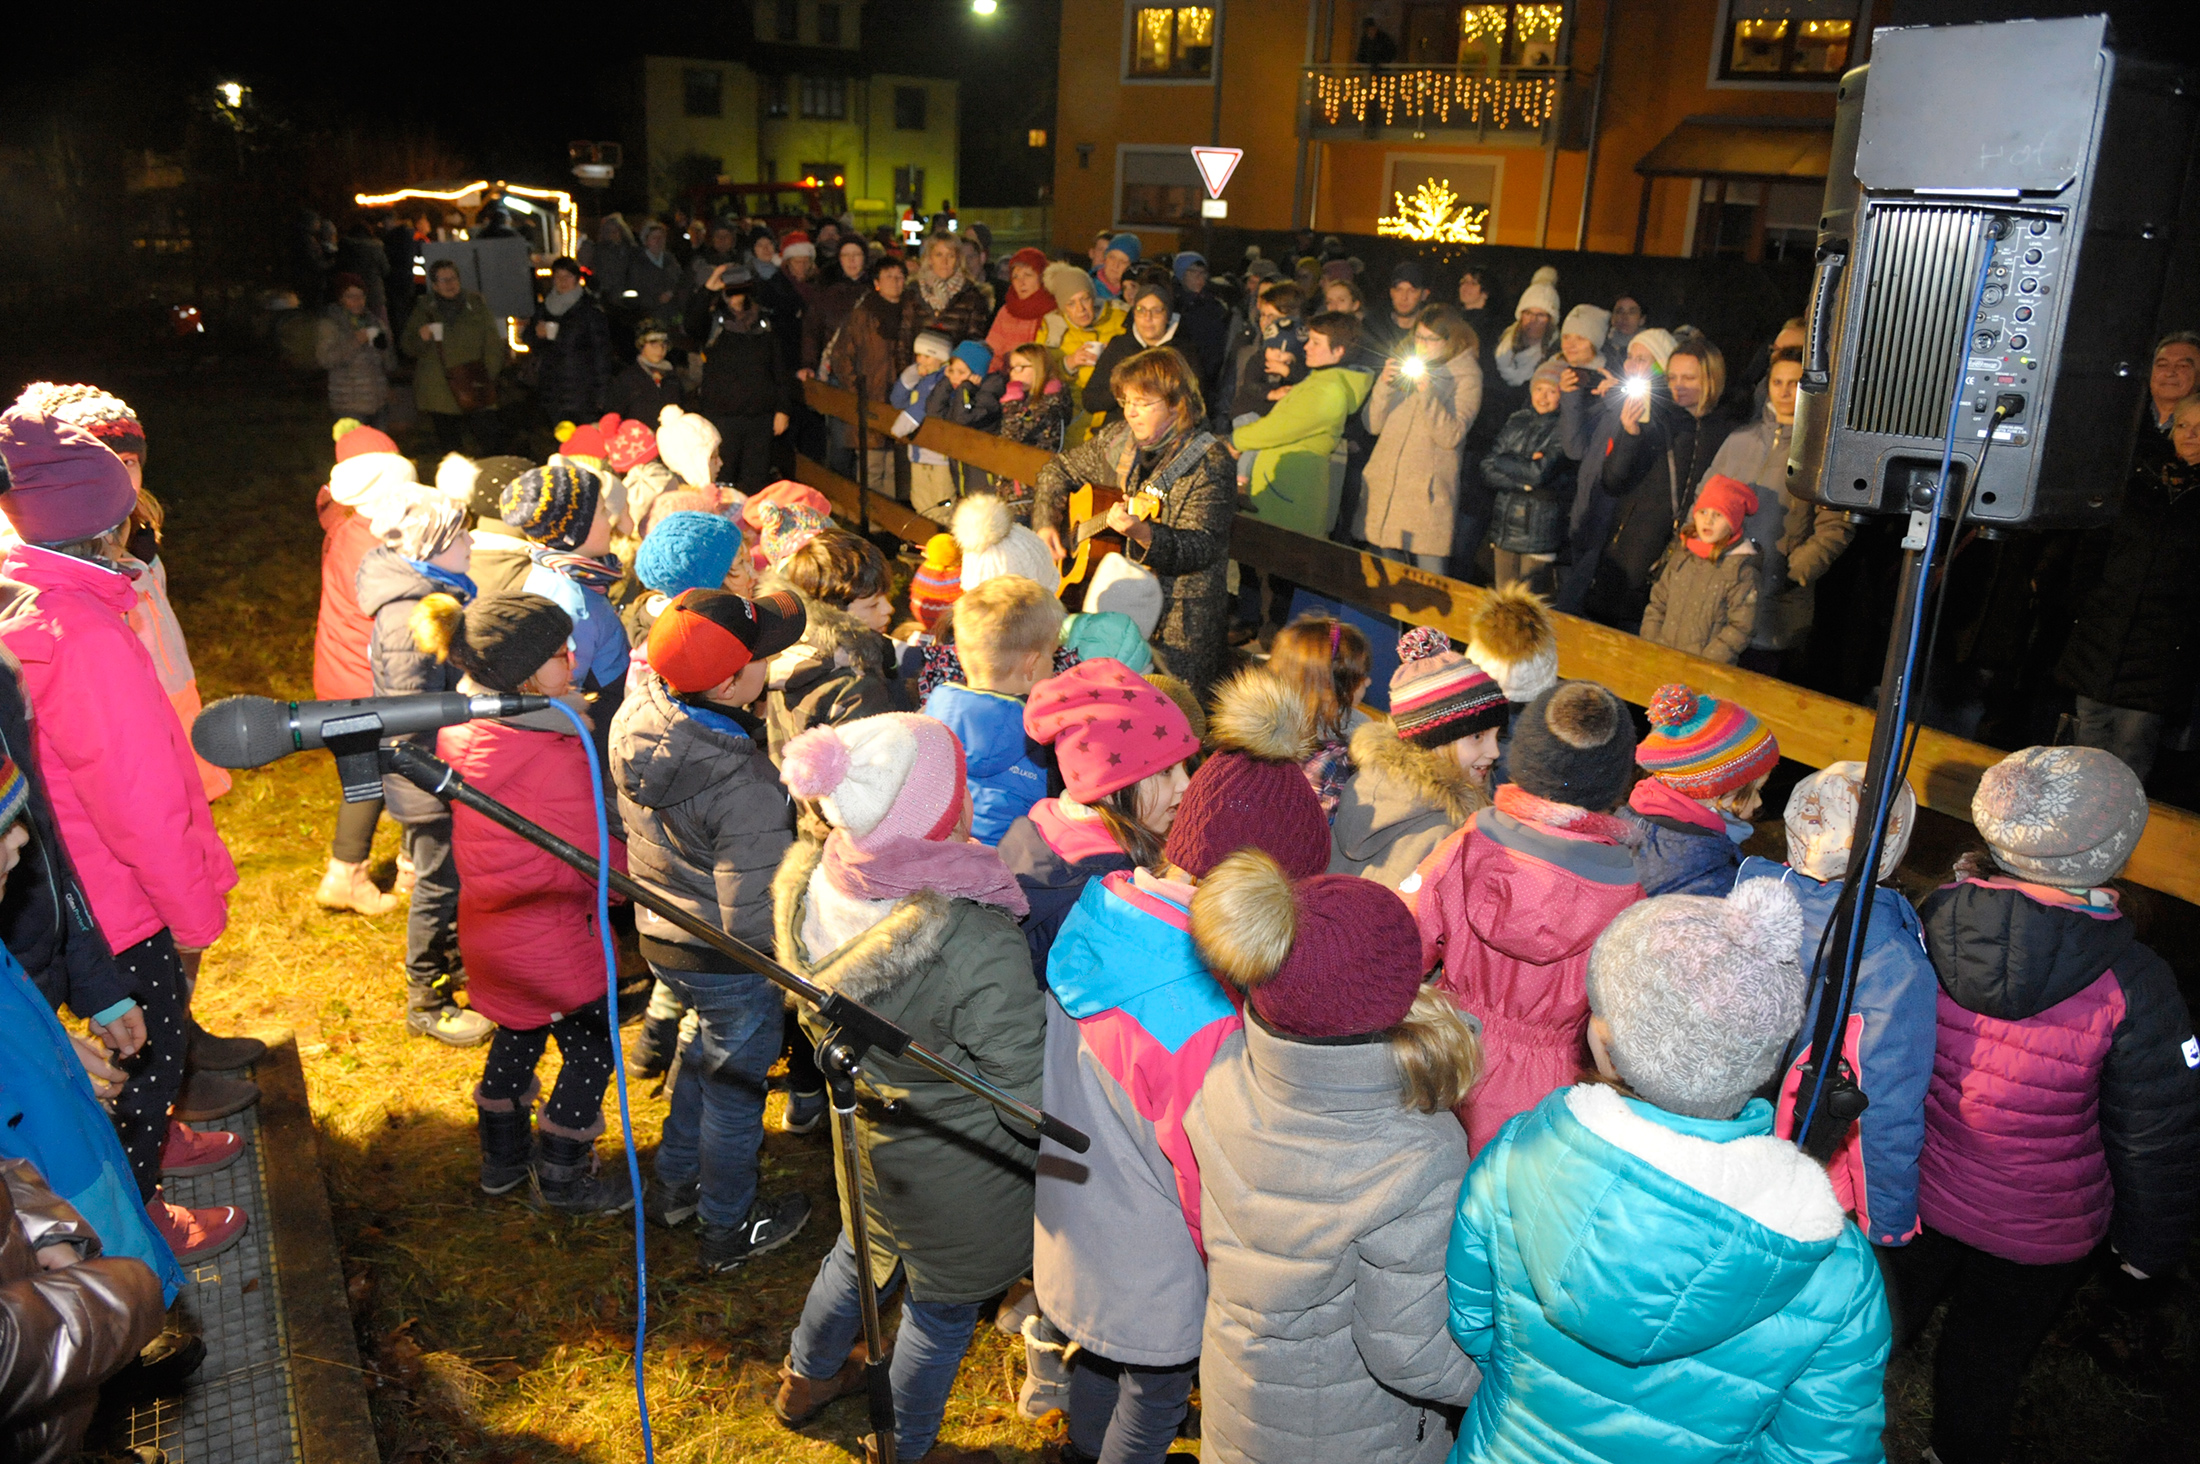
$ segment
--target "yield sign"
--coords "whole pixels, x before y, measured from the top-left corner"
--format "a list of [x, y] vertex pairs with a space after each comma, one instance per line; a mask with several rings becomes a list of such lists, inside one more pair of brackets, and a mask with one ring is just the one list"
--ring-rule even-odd
[[1240, 148], [1195, 146], [1190, 149], [1211, 198], [1219, 198], [1243, 156], [1244, 150]]

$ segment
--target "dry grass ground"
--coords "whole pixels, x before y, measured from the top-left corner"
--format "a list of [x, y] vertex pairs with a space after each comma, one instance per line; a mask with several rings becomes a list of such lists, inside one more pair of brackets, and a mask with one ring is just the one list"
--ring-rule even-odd
[[[312, 753], [243, 775], [215, 811], [242, 873], [226, 938], [209, 954], [198, 1003], [215, 1031], [295, 1029], [303, 1058], [386, 1460], [638, 1459], [640, 1436], [630, 1383], [633, 1294], [631, 1233], [620, 1220], [566, 1220], [475, 1190], [472, 1090], [481, 1057], [405, 1036], [400, 1020], [402, 919], [326, 915], [310, 900], [332, 826], [336, 785], [326, 755]], [[320, 544], [311, 506], [330, 454], [318, 390], [247, 368], [183, 380], [115, 373], [107, 356], [101, 376], [139, 404], [152, 436], [149, 482], [171, 505], [170, 574], [207, 698], [239, 692], [307, 697]], [[835, 1222], [825, 1141], [770, 1133], [764, 1147], [767, 1189], [802, 1188], [820, 1209], [796, 1245], [728, 1277], [705, 1279], [690, 1268], [691, 1238], [652, 1231], [649, 1393], [660, 1459], [845, 1460], [862, 1429], [861, 1403], [843, 1401], [799, 1436], [781, 1429], [767, 1408], [789, 1327]], [[2150, 1362], [2122, 1362], [2094, 1324], [2095, 1294], [2043, 1354], [2018, 1415], [2020, 1460], [2189, 1459], [2196, 1397], [2186, 1291], [2154, 1315]], [[1032, 1459], [1045, 1437], [1013, 1415], [1021, 1348], [985, 1326], [957, 1381], [944, 1436]], [[1915, 1459], [1925, 1440], [1930, 1366], [1915, 1353], [1891, 1369], [1890, 1458]], [[633, 1107], [646, 1165], [664, 1111], [662, 1100], [637, 1090]], [[27, 360], [6, 375], [14, 382], [92, 362]], [[385, 823], [379, 857], [393, 856], [393, 831]]]

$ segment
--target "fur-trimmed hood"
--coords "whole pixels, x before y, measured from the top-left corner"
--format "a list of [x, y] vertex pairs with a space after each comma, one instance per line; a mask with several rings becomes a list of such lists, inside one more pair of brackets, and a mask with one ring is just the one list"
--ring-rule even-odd
[[[787, 690], [790, 681], [813, 667], [830, 670], [842, 664], [883, 679], [891, 675], [895, 659], [891, 641], [843, 610], [802, 593], [773, 574], [759, 586], [758, 594], [783, 591], [797, 595], [807, 615], [803, 637], [771, 660], [767, 683], [771, 690]], [[845, 662], [838, 660], [844, 651]]]
[[812, 879], [823, 859], [823, 845], [806, 840], [795, 843], [784, 856], [773, 883], [775, 955], [790, 969], [859, 1003], [874, 1004], [923, 972], [941, 956], [951, 922], [952, 902], [938, 891], [920, 891], [899, 901], [883, 920], [815, 962], [800, 938]]
[[1365, 780], [1364, 796], [1378, 808], [1378, 827], [1385, 821], [1379, 811], [1392, 804], [1402, 804], [1398, 817], [1425, 809], [1443, 812], [1452, 825], [1460, 825], [1490, 802], [1482, 786], [1457, 762], [1440, 749], [1424, 749], [1404, 741], [1387, 719], [1366, 722], [1354, 731], [1348, 745], [1356, 779]]

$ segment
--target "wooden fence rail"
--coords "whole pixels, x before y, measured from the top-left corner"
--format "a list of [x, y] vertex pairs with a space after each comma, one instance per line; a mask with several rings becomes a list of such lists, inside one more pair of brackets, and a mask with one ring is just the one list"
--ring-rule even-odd
[[[1746, 705], [1774, 732], [1784, 756], [1814, 767], [1867, 757], [1875, 717], [1869, 709], [1733, 666], [1713, 663], [1580, 618], [1553, 613], [1562, 675], [1598, 681], [1635, 705], [1647, 705], [1658, 686], [1678, 681]], [[1233, 522], [1232, 556], [1316, 592], [1410, 624], [1433, 626], [1462, 642], [1485, 589], [1280, 528], [1241, 513]], [[2005, 755], [2001, 751], [1927, 728], [1919, 732], [1909, 780], [1922, 805], [1968, 823], [1972, 795], [1983, 772]], [[2123, 878], [2200, 905], [2200, 816], [2156, 802], [2143, 837]], [[957, 425], [927, 420], [913, 438], [918, 445], [999, 474], [1031, 482], [1052, 455]], [[937, 527], [889, 497], [872, 494], [872, 523], [912, 543], [922, 543]], [[797, 477], [821, 489], [850, 518], [856, 514], [856, 484], [802, 458]], [[818, 412], [852, 423], [856, 417], [853, 393], [813, 381], [806, 384], [807, 400]], [[870, 403], [872, 425], [884, 430], [897, 414], [884, 404]]]

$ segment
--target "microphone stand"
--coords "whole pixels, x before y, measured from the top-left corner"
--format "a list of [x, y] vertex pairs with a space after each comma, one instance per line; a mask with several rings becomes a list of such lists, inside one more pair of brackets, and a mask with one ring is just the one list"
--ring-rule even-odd
[[[856, 1087], [865, 1055], [874, 1049], [893, 1057], [904, 1057], [992, 1104], [1005, 1115], [1080, 1154], [1090, 1149], [1088, 1136], [916, 1043], [905, 1029], [858, 1002], [820, 986], [688, 912], [617, 870], [602, 872], [595, 857], [469, 786], [449, 765], [416, 743], [399, 742], [374, 748], [380, 770], [402, 776], [444, 802], [469, 808], [594, 880], [607, 874], [610, 888], [812, 1006], [828, 1025], [816, 1054], [831, 1097], [836, 1164], [848, 1203], [847, 1224], [855, 1256], [863, 1331], [868, 1355], [865, 1367], [867, 1406], [881, 1464], [896, 1464], [894, 1407], [876, 1285], [872, 1273], [868, 1222], [855, 1123]], [[354, 795], [352, 770], [342, 772], [347, 802], [376, 796], [380, 781]], [[326, 744], [338, 753], [340, 770], [366, 750], [356, 746], [339, 748], [334, 737]]]

